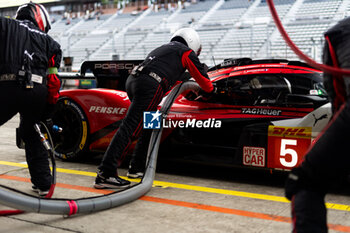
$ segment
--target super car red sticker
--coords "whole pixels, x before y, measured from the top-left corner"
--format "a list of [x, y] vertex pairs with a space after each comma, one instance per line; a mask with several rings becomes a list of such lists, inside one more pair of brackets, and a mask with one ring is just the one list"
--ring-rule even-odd
[[268, 131], [268, 167], [273, 168], [290, 169], [300, 164], [311, 143], [311, 139], [312, 127], [289, 127], [273, 126], [269, 126]]
[[243, 149], [243, 164], [247, 166], [265, 167], [265, 148], [259, 147], [252, 147], [244, 146]]

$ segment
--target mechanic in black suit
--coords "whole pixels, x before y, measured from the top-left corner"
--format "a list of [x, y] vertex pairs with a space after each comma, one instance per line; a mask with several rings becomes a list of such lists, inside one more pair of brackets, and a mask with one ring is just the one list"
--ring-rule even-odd
[[[300, 166], [292, 170], [288, 177], [286, 184], [286, 197], [292, 201], [293, 232], [303, 233], [306, 232], [314, 232], [321, 233], [328, 232], [327, 221], [327, 211], [325, 205], [325, 196], [331, 186], [340, 183], [349, 171], [350, 165], [350, 156], [348, 156], [350, 136], [350, 102], [349, 95], [350, 81], [349, 77], [334, 75], [335, 74], [324, 73], [324, 83], [332, 104], [333, 112], [333, 116], [331, 120], [319, 137], [313, 147], [309, 150]], [[350, 17], [339, 22], [325, 33], [326, 40], [323, 52], [323, 63], [332, 66], [350, 69]]]
[[135, 67], [132, 73], [128, 78], [126, 84], [126, 89], [131, 102], [128, 112], [117, 132], [114, 136], [104, 155], [102, 162], [98, 168], [99, 170], [95, 182], [94, 188], [123, 188], [129, 186], [130, 182], [119, 177], [117, 173], [118, 161], [123, 159], [131, 142], [138, 138], [140, 133], [142, 134], [137, 143], [129, 168], [128, 177], [135, 178], [142, 177], [144, 172], [146, 156], [151, 130], [143, 129], [143, 111], [156, 111], [158, 106], [164, 95], [177, 81], [181, 81], [181, 77], [187, 69], [191, 75], [198, 83], [204, 91], [209, 93], [215, 90], [208, 77], [206, 72], [205, 65], [201, 63], [198, 58], [201, 50], [201, 45], [199, 37], [196, 31], [191, 28], [184, 28], [175, 32], [172, 37], [170, 42], [159, 47], [153, 50], [139, 66]]
[[2, 17], [0, 17], [0, 104], [1, 108], [0, 117], [0, 125], [2, 125], [18, 113], [21, 115], [20, 134], [25, 144], [25, 152], [34, 191], [38, 192], [40, 196], [45, 196], [49, 191], [51, 184], [51, 177], [47, 152], [43, 146], [37, 133], [34, 128], [34, 124], [50, 118], [50, 113], [59, 96], [58, 92], [60, 87], [60, 82], [56, 75], [61, 59], [61, 52], [60, 45], [50, 37], [47, 33], [51, 27], [49, 16], [43, 5], [32, 3], [22, 5], [17, 9], [16, 20]]

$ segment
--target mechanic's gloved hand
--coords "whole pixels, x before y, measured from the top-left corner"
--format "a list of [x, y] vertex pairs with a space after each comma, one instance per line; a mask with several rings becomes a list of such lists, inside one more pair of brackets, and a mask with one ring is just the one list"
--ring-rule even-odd
[[53, 117], [55, 108], [55, 104], [51, 104], [47, 103], [43, 112], [43, 114], [41, 118], [44, 122], [47, 119], [51, 119]]
[[291, 200], [294, 195], [300, 190], [303, 188], [305, 180], [305, 173], [301, 167], [297, 167], [292, 169], [287, 178], [285, 186], [285, 195], [287, 199]]
[[213, 89], [210, 93], [203, 91], [205, 90], [200, 89], [198, 92], [198, 97], [196, 98], [202, 98], [203, 100], [207, 100], [211, 98], [213, 95], [214, 94], [219, 94], [222, 89], [217, 87], [216, 83], [212, 83], [213, 87]]
[[53, 104], [46, 103], [46, 105], [42, 115], [41, 119], [44, 123], [50, 132], [51, 133], [52, 133], [53, 125], [54, 125], [52, 120], [53, 114], [54, 116], [55, 105]]
[[215, 90], [215, 86], [213, 90], [213, 91], [209, 93], [201, 89], [198, 91], [198, 97], [195, 99], [199, 99], [200, 98], [204, 100], [208, 100], [212, 95]]
[[218, 88], [216, 83], [212, 83], [213, 87], [213, 89], [211, 93], [212, 94], [217, 94], [218, 92]]
[[207, 65], [204, 63], [202, 63], [203, 67], [205, 72], [207, 73], [209, 69], [208, 65]]
[[53, 131], [53, 126], [54, 126], [53, 122], [51, 118], [47, 119], [44, 121], [44, 122], [46, 126], [50, 132], [51, 134]]

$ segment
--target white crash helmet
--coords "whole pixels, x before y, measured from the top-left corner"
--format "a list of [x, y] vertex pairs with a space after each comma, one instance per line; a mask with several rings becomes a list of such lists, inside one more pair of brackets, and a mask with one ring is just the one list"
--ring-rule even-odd
[[190, 28], [183, 28], [178, 30], [172, 35], [171, 40], [172, 41], [178, 41], [177, 38], [179, 37], [183, 39], [186, 43], [189, 48], [191, 49], [199, 56], [202, 47], [201, 44], [200, 39], [198, 34], [194, 29]]
[[32, 22], [37, 26], [38, 26], [40, 30], [47, 33], [51, 28], [51, 23], [49, 15], [47, 11], [43, 5], [30, 2], [31, 3], [24, 4], [19, 7], [16, 13], [16, 14], [15, 18], [19, 20], [28, 20]]

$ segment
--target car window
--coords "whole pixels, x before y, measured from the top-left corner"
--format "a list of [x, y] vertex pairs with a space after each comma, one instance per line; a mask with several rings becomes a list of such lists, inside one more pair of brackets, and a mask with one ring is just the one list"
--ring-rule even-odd
[[287, 79], [280, 75], [270, 74], [265, 75], [256, 75], [236, 76], [230, 77], [225, 80], [221, 80], [216, 83], [219, 88], [225, 88], [227, 89], [226, 93], [222, 93], [216, 96], [212, 101], [216, 101], [220, 102], [224, 104], [247, 105], [261, 105], [274, 104], [278, 99], [291, 92], [291, 85]]

